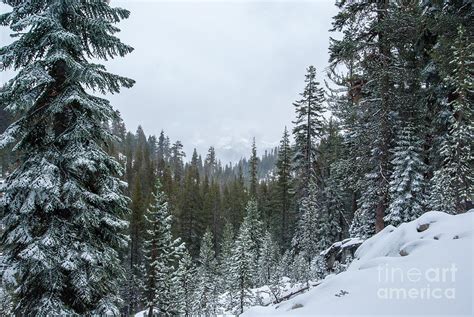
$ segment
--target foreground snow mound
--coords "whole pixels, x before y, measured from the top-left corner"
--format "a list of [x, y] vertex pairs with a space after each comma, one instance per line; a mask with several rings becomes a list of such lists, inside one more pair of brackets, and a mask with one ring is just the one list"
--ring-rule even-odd
[[473, 297], [474, 211], [455, 216], [437, 212], [430, 212], [409, 223], [402, 224], [397, 228], [389, 226], [379, 233], [362, 244], [355, 253], [356, 258], [346, 272], [328, 277], [318, 286], [304, 294], [282, 303], [267, 307], [252, 307], [243, 315], [248, 317], [268, 315], [277, 316], [363, 315], [394, 315], [415, 316], [426, 315], [449, 316], [474, 316]]

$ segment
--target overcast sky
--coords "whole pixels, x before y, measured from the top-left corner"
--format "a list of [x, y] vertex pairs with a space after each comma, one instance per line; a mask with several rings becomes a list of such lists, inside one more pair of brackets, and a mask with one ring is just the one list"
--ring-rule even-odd
[[[324, 70], [327, 66], [331, 19], [337, 11], [332, 0], [295, 1], [244, 0], [228, 1], [164, 1], [112, 0], [112, 5], [124, 7], [131, 11], [131, 17], [118, 26], [123, 30], [119, 35], [122, 40], [135, 48], [134, 52], [125, 58], [119, 58], [107, 63], [109, 70], [137, 80], [136, 86], [110, 98], [114, 106], [119, 109], [128, 129], [134, 131], [141, 124], [147, 134], [158, 134], [163, 129], [173, 141], [177, 139], [182, 141], [188, 156], [195, 146], [203, 155], [212, 144], [216, 147], [219, 156], [224, 162], [237, 159], [249, 153], [251, 138], [255, 135], [260, 154], [264, 149], [277, 145], [285, 125], [291, 128], [294, 112], [292, 104], [304, 86], [305, 67], [312, 64], [317, 68], [320, 82], [324, 79]], [[1, 36], [5, 40], [5, 29]]]

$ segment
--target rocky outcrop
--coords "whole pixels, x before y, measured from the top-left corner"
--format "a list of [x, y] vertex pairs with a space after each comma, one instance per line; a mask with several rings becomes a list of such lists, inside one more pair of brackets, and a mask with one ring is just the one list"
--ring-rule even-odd
[[327, 249], [320, 254], [325, 259], [326, 268], [329, 272], [333, 272], [335, 269], [335, 263], [342, 263], [344, 264], [348, 262], [348, 259], [354, 258], [354, 254], [358, 247], [362, 244], [364, 240], [357, 238], [349, 238], [344, 240], [336, 242]]

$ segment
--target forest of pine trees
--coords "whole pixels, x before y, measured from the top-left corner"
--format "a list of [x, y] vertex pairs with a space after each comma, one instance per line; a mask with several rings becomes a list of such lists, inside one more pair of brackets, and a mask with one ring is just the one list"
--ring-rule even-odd
[[[0, 15], [0, 25], [7, 26], [18, 36], [12, 44], [0, 48], [1, 69], [14, 69], [17, 75], [0, 88], [0, 175], [6, 179], [0, 204], [3, 228], [1, 246], [4, 259], [3, 286], [9, 293], [10, 309], [17, 315], [67, 314], [71, 315], [118, 314], [132, 315], [144, 309], [149, 316], [213, 316], [225, 311], [237, 314], [260, 301], [250, 289], [268, 284], [276, 303], [280, 300], [283, 277], [309, 286], [309, 281], [322, 278], [330, 271], [319, 254], [339, 240], [358, 237], [365, 240], [389, 225], [397, 226], [431, 210], [461, 214], [471, 208], [474, 193], [473, 118], [474, 29], [472, 3], [465, 1], [337, 1], [338, 13], [333, 19], [334, 38], [330, 39], [328, 73], [309, 65], [300, 78], [305, 87], [292, 106], [295, 111], [293, 127], [284, 127], [278, 148], [258, 149], [254, 137], [251, 149], [236, 163], [222, 163], [212, 145], [206, 153], [184, 153], [182, 141], [170, 139], [163, 130], [158, 136], [147, 135], [141, 127], [131, 133], [108, 101], [92, 93], [119, 92], [121, 87], [131, 87], [135, 81], [107, 72], [104, 66], [89, 61], [124, 56], [134, 49], [115, 38], [115, 23], [128, 17], [129, 12], [100, 1], [39, 1], [4, 1], [13, 11]], [[327, 76], [326, 86], [315, 78]]]

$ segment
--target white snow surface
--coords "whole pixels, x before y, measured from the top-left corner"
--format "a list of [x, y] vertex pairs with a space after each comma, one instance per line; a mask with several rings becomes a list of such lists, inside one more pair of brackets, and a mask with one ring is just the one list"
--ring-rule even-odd
[[261, 316], [420, 316], [474, 316], [473, 276], [474, 234], [474, 209], [467, 213], [458, 215], [451, 215], [439, 212], [428, 212], [412, 222], [402, 224], [398, 227], [389, 226], [362, 244], [356, 252], [356, 258], [346, 271], [337, 275], [328, 276], [321, 284], [303, 294], [281, 303], [267, 307], [255, 306], [248, 309], [242, 316], [248, 317]]
[[[270, 305], [275, 299], [271, 292], [270, 288], [266, 285], [261, 287], [252, 289], [251, 290], [258, 302], [262, 305]], [[288, 277], [283, 277], [282, 284], [281, 292], [280, 296], [283, 297], [294, 293], [306, 287], [306, 283], [292, 283]], [[222, 306], [218, 310], [219, 312], [217, 316], [222, 317], [235, 316], [230, 312], [222, 310]], [[148, 317], [148, 309], [139, 312], [135, 314], [135, 317]], [[222, 294], [220, 300], [222, 305], [226, 294]], [[314, 284], [314, 282], [310, 282], [310, 286]]]

